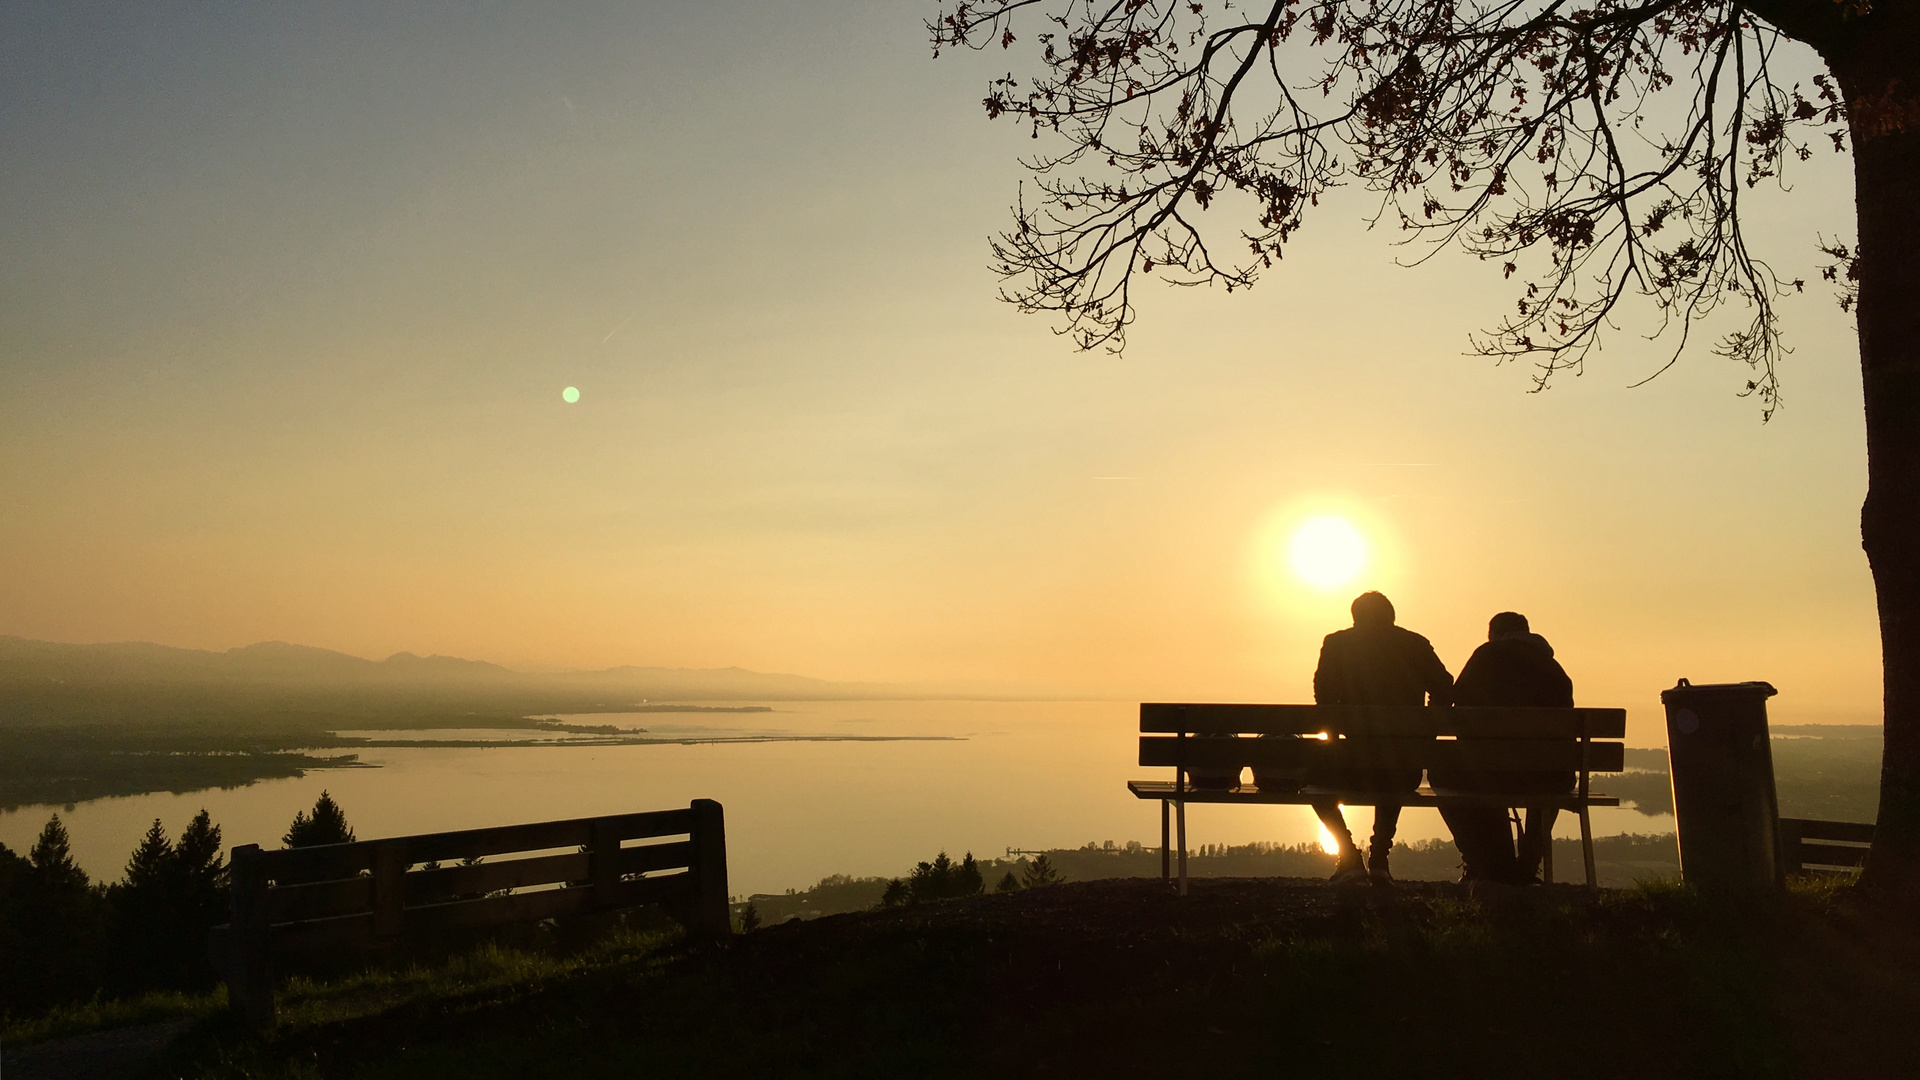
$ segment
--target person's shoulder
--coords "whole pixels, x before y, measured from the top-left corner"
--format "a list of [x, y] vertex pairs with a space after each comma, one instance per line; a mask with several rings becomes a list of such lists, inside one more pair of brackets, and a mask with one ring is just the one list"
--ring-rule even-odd
[[1390, 629], [1398, 639], [1409, 646], [1431, 648], [1431, 642], [1425, 636], [1411, 630], [1396, 625]]
[[1467, 663], [1471, 665], [1478, 661], [1482, 663], [1490, 663], [1496, 661], [1505, 651], [1497, 641], [1487, 641], [1479, 644], [1470, 655]]

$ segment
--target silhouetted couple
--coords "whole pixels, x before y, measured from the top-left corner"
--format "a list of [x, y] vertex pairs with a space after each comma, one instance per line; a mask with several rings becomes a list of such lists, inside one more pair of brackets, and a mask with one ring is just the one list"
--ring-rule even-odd
[[[1389, 707], [1442, 705], [1571, 707], [1571, 683], [1545, 639], [1531, 633], [1525, 617], [1509, 611], [1496, 615], [1489, 625], [1489, 640], [1475, 651], [1456, 682], [1425, 637], [1395, 625], [1395, 610], [1385, 595], [1370, 591], [1352, 601], [1353, 627], [1326, 636], [1314, 678], [1315, 701], [1320, 704]], [[1533, 881], [1558, 811], [1552, 804], [1530, 809], [1517, 852], [1509, 830], [1504, 806], [1459, 804], [1441, 807], [1465, 864], [1463, 879], [1520, 883]], [[1372, 838], [1364, 863], [1337, 802], [1314, 803], [1314, 809], [1340, 847], [1333, 881], [1391, 884], [1389, 857], [1402, 806], [1389, 800], [1376, 803]], [[1545, 795], [1565, 794], [1573, 785], [1572, 773], [1483, 774], [1442, 772], [1430, 778], [1438, 792], [1515, 791]], [[1389, 793], [1413, 792], [1420, 784], [1421, 770], [1349, 766], [1309, 771], [1308, 785]]]

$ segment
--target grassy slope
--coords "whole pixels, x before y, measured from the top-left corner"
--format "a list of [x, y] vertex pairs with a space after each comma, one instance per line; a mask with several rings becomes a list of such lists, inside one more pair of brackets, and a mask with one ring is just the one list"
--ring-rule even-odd
[[899, 911], [844, 915], [757, 931], [717, 953], [628, 953], [523, 979], [442, 980], [434, 994], [394, 995], [361, 1009], [308, 1010], [265, 1041], [213, 1024], [179, 1047], [162, 1072], [180, 1077], [299, 1076], [412, 1077], [1172, 1075], [1331, 1076], [1912, 1076], [1920, 1063], [1909, 1019], [1920, 1005], [1920, 936], [1829, 898], [1798, 896], [1776, 911], [1733, 913], [1675, 889], [1603, 893], [1597, 902], [1568, 887], [1482, 903], [1454, 885], [1409, 885], [1392, 894], [1287, 880], [1199, 881], [1183, 900], [1146, 881], [1088, 882]]

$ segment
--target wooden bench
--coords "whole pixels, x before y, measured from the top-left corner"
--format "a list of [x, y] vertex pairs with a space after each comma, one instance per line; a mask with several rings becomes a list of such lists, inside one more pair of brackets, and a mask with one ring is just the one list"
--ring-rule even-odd
[[1818, 871], [1848, 871], [1864, 865], [1875, 828], [1873, 824], [1789, 818], [1779, 818], [1779, 846], [1781, 863], [1785, 872]]
[[[368, 949], [400, 943], [410, 935], [453, 928], [482, 928], [661, 903], [696, 939], [717, 940], [730, 934], [723, 811], [718, 802], [697, 799], [686, 808], [276, 850], [247, 845], [233, 848], [230, 865], [232, 922], [214, 928], [211, 948], [235, 1009], [256, 1026], [272, 1025], [275, 960], [279, 957], [322, 950]], [[555, 850], [569, 851], [484, 862], [480, 858]], [[429, 866], [456, 860], [476, 860], [467, 865]], [[629, 840], [659, 841], [625, 847]]]
[[[1374, 708], [1318, 705], [1142, 703], [1140, 717], [1139, 765], [1175, 769], [1172, 781], [1136, 780], [1127, 784], [1136, 797], [1161, 801], [1163, 879], [1174, 878], [1173, 851], [1178, 850], [1178, 890], [1187, 893], [1185, 809], [1188, 803], [1303, 804], [1330, 801], [1352, 806], [1397, 802], [1403, 806], [1492, 805], [1509, 808], [1554, 806], [1576, 812], [1580, 821], [1587, 885], [1597, 885], [1588, 808], [1619, 805], [1619, 799], [1591, 791], [1590, 772], [1620, 772], [1624, 766], [1624, 709], [1437, 707]], [[1457, 770], [1488, 774], [1571, 770], [1577, 775], [1574, 790], [1561, 796], [1515, 792], [1437, 793], [1427, 784], [1409, 793], [1304, 786], [1265, 791], [1251, 784], [1224, 789], [1194, 787], [1189, 771], [1245, 769], [1344, 769]], [[1552, 881], [1551, 844], [1543, 854], [1545, 879]], [[1170, 817], [1177, 820], [1177, 839], [1171, 835]]]

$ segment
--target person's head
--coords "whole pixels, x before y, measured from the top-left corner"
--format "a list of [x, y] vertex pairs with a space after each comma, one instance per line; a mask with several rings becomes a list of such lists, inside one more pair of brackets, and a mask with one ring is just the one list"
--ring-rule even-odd
[[1516, 612], [1506, 611], [1494, 615], [1489, 623], [1488, 640], [1498, 640], [1505, 637], [1528, 634], [1531, 630], [1526, 616]]
[[1395, 621], [1395, 610], [1390, 601], [1378, 591], [1369, 591], [1355, 598], [1351, 606], [1354, 627], [1361, 628], [1391, 627]]

